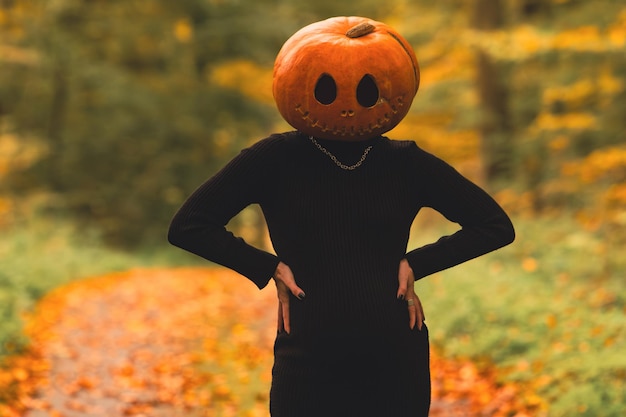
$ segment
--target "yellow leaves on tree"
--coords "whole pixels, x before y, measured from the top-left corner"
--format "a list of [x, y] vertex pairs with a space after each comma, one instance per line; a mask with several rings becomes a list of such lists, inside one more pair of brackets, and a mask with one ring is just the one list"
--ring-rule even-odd
[[599, 73], [597, 78], [591, 79], [583, 79], [569, 85], [547, 87], [542, 93], [542, 109], [529, 129], [533, 133], [537, 135], [543, 132], [566, 131], [580, 131], [598, 128], [598, 120], [596, 115], [587, 111], [591, 107], [591, 103], [598, 103], [599, 108], [605, 108], [613, 102], [614, 96], [622, 92], [624, 88], [624, 82], [613, 75], [609, 68], [605, 67]]
[[543, 131], [572, 130], [586, 130], [594, 128], [597, 123], [596, 117], [591, 114], [583, 112], [578, 112], [576, 113], [572, 113], [559, 115], [547, 113], [539, 114], [532, 127], [534, 130]]
[[25, 34], [23, 22], [28, 21], [29, 13], [31, 18], [39, 14], [37, 9], [27, 2], [14, 2], [13, 4], [0, 7], [0, 41], [8, 41], [13, 42], [22, 40]]
[[579, 220], [590, 227], [599, 227], [599, 220], [603, 219], [608, 224], [626, 226], [626, 148], [614, 146], [600, 149], [593, 152], [581, 160], [565, 163], [562, 168], [563, 176], [574, 181], [581, 194], [586, 192], [593, 194], [588, 198], [593, 204], [578, 213]]
[[570, 176], [574, 175], [578, 177], [583, 184], [590, 184], [603, 179], [607, 179], [614, 184], [618, 184], [626, 181], [626, 148], [622, 147], [608, 147], [593, 152], [581, 161], [569, 163], [564, 166], [564, 174]]
[[559, 105], [566, 111], [576, 111], [580, 112], [589, 107], [590, 101], [599, 100], [601, 105], [610, 103], [612, 98], [624, 90], [624, 82], [619, 78], [615, 77], [610, 68], [604, 66], [599, 73], [598, 77], [593, 79], [583, 79], [572, 84], [561, 86], [550, 86], [543, 91], [542, 98], [542, 104], [544, 108], [549, 109]]
[[534, 55], [546, 53], [553, 51], [588, 52], [592, 53], [614, 51], [618, 52], [623, 50], [626, 40], [626, 9], [618, 17], [614, 23], [604, 28], [593, 26], [583, 26], [558, 32], [542, 30], [530, 25], [520, 25], [507, 30], [485, 32], [481, 31], [469, 31], [464, 39], [470, 46], [479, 48], [487, 52], [492, 56], [503, 60], [518, 61], [530, 58]]
[[236, 90], [244, 94], [251, 99], [264, 103], [269, 104], [273, 103], [272, 88], [272, 69], [263, 67], [251, 61], [245, 60], [235, 60], [218, 66], [210, 73], [209, 80], [217, 85]]
[[184, 43], [188, 43], [193, 37], [193, 29], [188, 19], [180, 19], [175, 22], [173, 32], [175, 37], [179, 42]]
[[443, 81], [449, 81], [455, 79], [471, 80], [474, 75], [474, 53], [463, 44], [452, 44], [444, 40], [434, 39], [432, 41], [420, 47], [418, 51], [418, 59], [420, 63], [420, 68], [421, 78], [425, 81], [420, 87], [421, 90], [432, 88], [433, 85]]
[[551, 48], [562, 50], [597, 52], [605, 51], [621, 45], [613, 45], [610, 39], [602, 34], [597, 26], [583, 26], [575, 29], [568, 30], [558, 33], [552, 37], [550, 44]]
[[40, 54], [33, 50], [15, 46], [9, 45], [4, 45], [0, 44], [0, 63], [4, 62], [7, 63], [24, 65], [31, 66], [38, 64], [40, 61]]
[[[410, 114], [396, 127], [388, 133], [389, 136], [398, 139], [414, 139], [418, 145], [436, 154], [455, 165], [474, 166], [479, 163], [478, 159], [480, 154], [480, 138], [477, 130], [469, 129], [460, 130], [452, 128], [454, 121], [454, 114], [441, 112], [422, 113]], [[469, 175], [473, 173], [464, 172]]]
[[570, 109], [574, 109], [578, 110], [585, 107], [585, 106], [598, 90], [596, 85], [591, 79], [584, 79], [571, 85], [563, 86], [550, 86], [543, 91], [542, 100], [543, 107], [551, 107], [559, 103], [563, 103]]
[[611, 43], [619, 47], [626, 47], [626, 9], [621, 11], [616, 20], [607, 30], [607, 35]]
[[[25, 146], [22, 144], [25, 140], [13, 134], [0, 132], [0, 181], [4, 176], [13, 171], [23, 169], [31, 165], [39, 159], [46, 151], [44, 145], [35, 145]], [[1, 47], [0, 54], [1, 56]]]

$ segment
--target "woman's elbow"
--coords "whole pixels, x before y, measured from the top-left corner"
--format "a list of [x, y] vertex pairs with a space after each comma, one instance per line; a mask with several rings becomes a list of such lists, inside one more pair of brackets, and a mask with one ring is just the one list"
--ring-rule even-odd
[[499, 233], [502, 245], [500, 246], [506, 246], [514, 242], [516, 235], [515, 229], [510, 219], [507, 217], [505, 221], [502, 222], [500, 229], [501, 229], [500, 233]]
[[185, 236], [184, 230], [181, 226], [174, 222], [173, 221], [168, 230], [167, 237], [168, 242], [172, 245], [177, 247], [184, 248]]
[[511, 225], [505, 239], [505, 245], [507, 245], [512, 244], [515, 240], [516, 237], [516, 233], [514, 227]]
[[490, 243], [487, 243], [491, 250], [497, 250], [512, 243], [516, 237], [516, 233], [513, 225], [509, 217], [505, 215], [503, 215], [491, 219], [490, 221], [484, 224], [483, 233], [484, 238]]

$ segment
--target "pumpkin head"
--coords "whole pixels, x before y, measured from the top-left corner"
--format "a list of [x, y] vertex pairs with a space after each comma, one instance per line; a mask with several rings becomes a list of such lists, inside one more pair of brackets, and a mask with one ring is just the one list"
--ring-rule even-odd
[[419, 68], [414, 52], [408, 42], [389, 26], [363, 17], [335, 17], [306, 26], [295, 33], [282, 47], [275, 61], [273, 79], [273, 95], [280, 113], [288, 123], [305, 134], [325, 139], [360, 140], [377, 136], [395, 127], [406, 115], [419, 86]]

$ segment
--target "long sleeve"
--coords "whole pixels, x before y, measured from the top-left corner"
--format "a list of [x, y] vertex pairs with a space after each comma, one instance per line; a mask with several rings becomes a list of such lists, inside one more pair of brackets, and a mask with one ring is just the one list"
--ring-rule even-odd
[[247, 277], [260, 288], [265, 287], [273, 275], [279, 259], [274, 255], [252, 246], [226, 229], [227, 222], [247, 206], [258, 202], [267, 183], [267, 159], [277, 138], [257, 142], [251, 147], [244, 150], [215, 175], [203, 184], [191, 195], [174, 216], [168, 232], [168, 240], [172, 244], [211, 261], [234, 270]]
[[451, 221], [459, 224], [462, 228], [452, 235], [443, 237], [434, 243], [423, 246], [407, 253], [406, 257], [414, 272], [416, 280], [459, 264], [510, 244], [515, 238], [514, 228], [508, 216], [495, 200], [479, 187], [464, 177], [448, 164], [432, 155], [423, 151], [416, 146], [412, 146], [415, 166], [412, 173], [416, 179], [415, 187], [419, 190], [421, 205], [434, 209]]

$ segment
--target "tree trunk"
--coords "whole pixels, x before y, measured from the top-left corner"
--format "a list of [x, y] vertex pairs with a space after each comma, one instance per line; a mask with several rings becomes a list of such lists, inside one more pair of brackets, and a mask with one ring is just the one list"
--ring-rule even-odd
[[[493, 59], [488, 53], [482, 50], [476, 50], [476, 85], [483, 114], [480, 124], [482, 143], [481, 147], [484, 164], [484, 175], [487, 182], [492, 183], [497, 179], [510, 179], [512, 175], [512, 170], [513, 145], [510, 137], [511, 131], [510, 113], [508, 100], [509, 94], [506, 84], [506, 72]], [[474, 0], [474, 12], [472, 25], [474, 29], [482, 31], [489, 31], [501, 29], [504, 25], [504, 16], [502, 0]]]
[[64, 136], [65, 120], [69, 96], [68, 76], [62, 65], [59, 64], [53, 69], [51, 82], [52, 84], [52, 92], [47, 130], [47, 137], [48, 141], [51, 145], [53, 151], [56, 155], [50, 162], [54, 167], [54, 171], [58, 174], [49, 177], [49, 182], [56, 191], [63, 189], [66, 182], [63, 174], [66, 169], [64, 157], [66, 154], [67, 146]]

